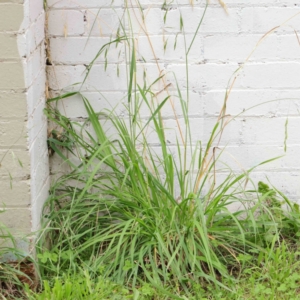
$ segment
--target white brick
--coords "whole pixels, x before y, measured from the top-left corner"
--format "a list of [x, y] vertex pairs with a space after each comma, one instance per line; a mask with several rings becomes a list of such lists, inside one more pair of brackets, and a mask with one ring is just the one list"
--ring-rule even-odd
[[[300, 47], [298, 39], [296, 34], [295, 33], [291, 35], [281, 35], [278, 37], [279, 41], [278, 50], [279, 56], [281, 60], [299, 60], [300, 58], [300, 53], [299, 49]], [[298, 36], [299, 38], [299, 34], [298, 32]]]
[[276, 144], [266, 145], [254, 145], [242, 145], [238, 146], [234, 145], [228, 145], [224, 147], [220, 147], [219, 152], [223, 151], [223, 152], [220, 158], [220, 164], [227, 164], [232, 170], [241, 171], [249, 169], [273, 158], [279, 157], [278, 158], [265, 164], [262, 164], [254, 170], [265, 171], [271, 170], [274, 172], [285, 172], [290, 171], [295, 172], [299, 172], [299, 167], [300, 159], [299, 155], [300, 151], [299, 145], [292, 145], [288, 146], [286, 153], [284, 150], [284, 146]]
[[[270, 4], [270, 3], [274, 5], [274, 6], [279, 4], [276, 3], [280, 2], [284, 2], [286, 1], [278, 0], [250, 0], [246, 2], [242, 0], [225, 0], [227, 1], [223, 1], [227, 4], [234, 4], [242, 6], [249, 5], [261, 6], [265, 6], [265, 4]], [[212, 4], [218, 4], [219, 2], [219, 0], [212, 0], [211, 3]]]
[[23, 4], [24, 2], [24, 0], [0, 0], [0, 3], [18, 3]]
[[[212, 35], [204, 38], [204, 59], [226, 62], [234, 61], [243, 62], [249, 57], [249, 61], [257, 61], [274, 60], [282, 58], [280, 57], [278, 51], [278, 38], [276, 35], [272, 35], [265, 39], [260, 43], [258, 42], [262, 39], [262, 35], [235, 35], [231, 36], [225, 35]], [[253, 49], [255, 51], [252, 53]]]
[[43, 160], [47, 162], [49, 158], [45, 157], [45, 152], [47, 148], [47, 137], [48, 139], [47, 132], [47, 123], [43, 124], [41, 127], [38, 135], [36, 136], [31, 145], [29, 145], [29, 151], [31, 158], [31, 164], [32, 166], [31, 171], [34, 172], [37, 165]]
[[37, 196], [42, 190], [43, 187], [47, 181], [49, 176], [49, 165], [48, 161], [47, 150], [43, 154], [42, 158], [33, 170], [31, 174], [31, 179], [33, 184], [31, 186], [31, 190], [33, 201], [34, 201]]
[[[86, 81], [84, 88], [94, 90], [125, 90], [127, 85], [126, 84], [126, 71], [124, 65], [120, 65], [119, 68], [120, 75], [121, 76], [117, 77], [117, 73], [118, 65], [108, 65], [106, 71], [104, 65], [94, 65]], [[72, 67], [64, 66], [58, 67], [58, 65], [55, 69], [55, 75], [61, 87], [65, 87], [69, 85], [73, 84], [77, 82], [82, 82], [86, 73], [86, 69], [84, 66]], [[78, 89], [80, 85], [76, 88]]]
[[[54, 63], [73, 64], [89, 64], [95, 57], [102, 47], [110, 42], [110, 39], [107, 37], [98, 38], [90, 37], [92, 38], [82, 37], [71, 37], [67, 38], [50, 38], [50, 46], [51, 58]], [[116, 44], [113, 44], [107, 47], [108, 52], [107, 56], [107, 60], [111, 63], [124, 62], [124, 46], [120, 42], [116, 48]], [[105, 52], [104, 50], [96, 61], [97, 62], [105, 62]]]
[[[194, 33], [196, 29], [204, 11], [204, 9], [202, 8], [196, 8], [192, 9], [191, 7], [184, 7], [179, 10], [178, 8], [168, 11], [165, 18], [166, 20], [164, 26], [164, 31], [170, 33], [177, 33], [181, 31], [180, 18], [180, 13], [182, 14], [183, 24], [185, 32], [186, 33]], [[163, 19], [165, 12], [166, 11], [162, 11], [161, 14], [161, 19]]]
[[[98, 65], [94, 65], [91, 70], [84, 85], [84, 89], [107, 91], [111, 90], [116, 91], [120, 90], [123, 91], [127, 89], [126, 65], [122, 64], [118, 65], [113, 64], [109, 64], [105, 70], [105, 65], [102, 64]], [[82, 82], [86, 73], [86, 68], [80, 65], [78, 66], [63, 66], [49, 67], [48, 72], [51, 79], [50, 82], [51, 86], [50, 87], [56, 90], [72, 85], [75, 83]], [[147, 74], [146, 80], [149, 85], [155, 81], [160, 75], [159, 71], [156, 64], [150, 64], [145, 66], [141, 66], [137, 65], [137, 81], [139, 85], [143, 86], [144, 82], [143, 77], [144, 68]], [[156, 86], [159, 90], [163, 87], [162, 83], [157, 83]], [[70, 88], [75, 90], [79, 88], [80, 84]]]
[[[73, 154], [69, 153], [68, 154], [69, 162], [68, 160], [68, 162], [63, 161], [55, 152], [49, 159], [50, 164], [50, 168], [51, 182], [55, 182], [64, 174], [65, 174], [70, 171], [69, 161], [72, 163], [75, 165], [78, 165], [82, 162], [77, 158], [75, 158]], [[67, 155], [66, 151], [63, 150], [65, 149], [62, 149], [63, 153]], [[83, 151], [84, 154], [83, 155], [86, 153]]]
[[[96, 112], [104, 112], [108, 109], [114, 109], [116, 113], [120, 115], [127, 114], [127, 112], [123, 104], [123, 103], [127, 102], [127, 98], [125, 93], [121, 92], [106, 92], [102, 93], [94, 92], [85, 92], [84, 95], [89, 101], [93, 107]], [[73, 118], [83, 117], [84, 118], [89, 117], [84, 106], [82, 98], [78, 95], [76, 95], [71, 97], [63, 99], [57, 102], [58, 109], [68, 117]]]
[[44, 1], [36, 0], [32, 0], [28, 1], [29, 5], [29, 9], [30, 23], [31, 23], [35, 22], [39, 15], [43, 14], [44, 10]]
[[[284, 145], [285, 135], [285, 125], [287, 118], [285, 117], [277, 118], [249, 118], [243, 120], [243, 131], [242, 133], [243, 143], [250, 144], [255, 144], [259, 145], [264, 144], [274, 144], [282, 146]], [[295, 132], [297, 125], [300, 121], [293, 118], [289, 119], [288, 132], [288, 142], [295, 142], [297, 139], [295, 135]]]
[[[217, 153], [222, 153], [219, 160], [217, 164], [217, 169], [227, 167], [238, 172], [243, 172], [273, 158], [285, 155], [283, 147], [275, 145], [242, 145], [238, 146], [230, 144], [222, 148], [221, 146]], [[256, 168], [256, 170], [263, 170], [284, 171], [283, 166], [287, 167], [287, 163], [285, 163], [286, 157], [284, 157], [262, 165]]]
[[50, 35], [65, 36], [80, 35], [84, 34], [84, 17], [83, 13], [79, 11], [67, 10], [57, 10], [48, 12], [48, 34]]
[[[220, 145], [223, 146], [228, 144], [231, 145], [238, 145], [242, 143], [242, 131], [243, 127], [242, 120], [238, 119], [233, 119], [230, 117], [228, 117], [224, 119], [224, 125], [226, 124], [223, 131], [222, 130], [222, 135], [220, 135], [222, 126], [221, 122], [219, 122], [219, 124], [215, 133], [216, 138], [214, 140], [214, 146]], [[204, 133], [202, 138], [202, 142], [206, 144], [210, 140], [213, 130], [215, 127], [217, 122], [217, 118], [205, 118], [204, 125]]]
[[[272, 116], [277, 117], [277, 116], [297, 114], [297, 109], [300, 104], [300, 91], [298, 90], [294, 91], [286, 90], [285, 91], [272, 89], [266, 90], [232, 90], [228, 98], [226, 105], [226, 113], [235, 116], [242, 113], [241, 117], [252, 116], [264, 116], [268, 117]], [[220, 112], [223, 106], [225, 97], [225, 91], [210, 91], [203, 96], [205, 114], [208, 116], [217, 116]]]
[[[119, 20], [123, 18], [124, 10], [122, 9], [118, 9], [114, 10], [110, 9], [90, 9], [85, 12], [86, 14], [85, 31], [87, 35], [94, 36], [106, 36], [104, 35], [111, 36], [116, 34], [119, 27]], [[124, 34], [121, 30], [120, 34], [121, 36]]]
[[[200, 91], [209, 88], [209, 89], [218, 87], [220, 89], [226, 89], [228, 82], [230, 78], [238, 67], [238, 65], [220, 64], [206, 63], [208, 64], [197, 64], [189, 66], [189, 87], [191, 90]], [[179, 65], [175, 64], [170, 64], [167, 68], [168, 73], [167, 78], [175, 87], [174, 73], [176, 78], [181, 89], [186, 89], [187, 85], [186, 68], [184, 64]], [[239, 79], [236, 83], [237, 88], [239, 84]]]
[[[265, 8], [253, 7], [251, 8], [243, 8], [241, 12], [241, 31], [246, 32], [257, 33], [257, 32], [265, 34], [270, 30], [282, 24], [295, 15], [300, 12], [300, 7], [286, 8], [288, 7], [274, 8]], [[282, 27], [277, 30], [279, 31], [292, 32], [300, 29], [300, 24], [299, 20], [300, 14], [296, 17], [295, 17]]]
[[32, 203], [31, 213], [32, 217], [32, 232], [35, 232], [41, 228], [41, 222], [43, 214], [44, 201], [48, 198], [49, 194], [50, 182], [50, 177], [48, 177], [41, 190]]
[[271, 186], [271, 184], [280, 191], [287, 195], [290, 200], [295, 200], [299, 203], [300, 192], [299, 191], [299, 182], [300, 176], [299, 172], [280, 172], [280, 176], [278, 176], [278, 172], [252, 172], [251, 177], [257, 185], [258, 181], [262, 181], [266, 183], [270, 186]]
[[[97, 92], [84, 92], [84, 94], [91, 104], [96, 112], [105, 112], [111, 108], [116, 114], [124, 117], [128, 116], [128, 100], [126, 92], [105, 92], [101, 93]], [[160, 93], [156, 98], [147, 97], [150, 104], [154, 104], [153, 112], [157, 107], [157, 103], [160, 103], [169, 96], [171, 97], [164, 105], [161, 109], [162, 116], [165, 118], [170, 118], [174, 117], [174, 113], [173, 106], [178, 117], [183, 117], [182, 105], [176, 92], [170, 91], [169, 93], [165, 92]], [[80, 96], [76, 95], [57, 102], [60, 111], [70, 118], [76, 118], [81, 117], [85, 118], [88, 116], [84, 107], [84, 105]], [[195, 92], [190, 92], [189, 99], [189, 114], [193, 116], [203, 116], [203, 108], [200, 94]], [[149, 109], [144, 100], [139, 95], [139, 100], [141, 104], [140, 115], [143, 118], [147, 118], [151, 115]], [[182, 91], [182, 96], [185, 103], [187, 98], [186, 91]]]
[[[165, 139], [168, 146], [177, 146], [177, 138], [181, 143], [181, 132], [184, 139], [185, 137], [185, 122], [183, 118], [178, 118], [178, 122], [173, 119], [167, 119], [163, 120], [164, 127], [165, 133]], [[199, 118], [191, 118], [190, 122], [192, 139], [193, 144], [197, 143], [203, 135], [203, 124], [204, 120]], [[147, 142], [151, 145], [156, 146], [160, 144], [160, 140], [154, 130], [153, 123], [154, 122], [150, 122], [143, 132], [145, 137], [147, 138]], [[119, 140], [120, 138], [114, 126], [112, 126], [111, 122], [106, 120], [101, 120], [101, 123], [106, 134], [111, 140], [117, 139]], [[84, 129], [88, 131], [95, 139], [96, 136], [94, 130], [90, 124], [83, 124], [83, 122], [79, 122], [79, 124], [84, 125]], [[144, 120], [137, 129], [138, 132], [140, 128], [144, 128], [144, 124], [147, 122]], [[143, 134], [139, 134], [138, 142], [142, 143], [143, 139]], [[128, 126], [129, 125], [129, 121], [126, 117], [123, 122]]]
[[0, 66], [1, 70], [0, 75], [0, 90], [9, 90], [22, 89], [26, 87], [25, 85], [23, 71], [22, 64], [19, 62], [0, 62]]
[[27, 136], [28, 134], [26, 128], [26, 124], [17, 119], [18, 120], [0, 120], [0, 146], [4, 146], [6, 148], [10, 148], [8, 147], [14, 146], [14, 148], [22, 148], [27, 147]]
[[132, 29], [134, 33], [144, 35], [146, 31], [146, 33], [151, 35], [152, 34], [157, 34], [162, 32], [163, 22], [162, 14], [162, 10], [159, 8], [152, 8], [150, 7], [141, 11], [140, 8], [133, 9], [129, 9], [130, 19], [130, 24], [129, 22], [127, 23], [128, 29]]
[[33, 144], [32, 143], [40, 133], [41, 129], [46, 123], [47, 125], [47, 119], [43, 111], [45, 107], [45, 103], [44, 101], [40, 101], [39, 105], [35, 108], [31, 115], [28, 116], [28, 121], [27, 126], [30, 133], [29, 138], [29, 145]]
[[295, 88], [299, 88], [300, 68], [300, 63], [296, 62], [280, 62], [276, 63], [259, 63], [249, 64], [245, 66], [241, 80], [241, 85], [246, 88]]
[[27, 151], [17, 150], [0, 150], [1, 165], [0, 168], [0, 176], [10, 176], [15, 179], [18, 178], [18, 179], [26, 177], [30, 172], [30, 163], [28, 153]]
[[[203, 107], [203, 103], [202, 98], [200, 93], [196, 91], [189, 91], [188, 96], [186, 90], [181, 90], [182, 99], [180, 100], [177, 90], [173, 90], [168, 93], [166, 92], [159, 94], [158, 98], [160, 102], [167, 98], [165, 97], [171, 96], [170, 98], [162, 108], [161, 111], [163, 117], [171, 118], [175, 118], [174, 109], [177, 117], [183, 117], [184, 114], [182, 106], [185, 105], [188, 107], [188, 115], [189, 115], [195, 118], [203, 116], [204, 112]], [[144, 114], [147, 115], [149, 114]]]
[[25, 77], [26, 87], [28, 88], [33, 84], [41, 70], [44, 70], [45, 58], [45, 45], [41, 43], [41, 46], [36, 49], [27, 59], [24, 65], [25, 71]]
[[31, 24], [31, 25], [28, 29], [25, 34], [25, 38], [27, 42], [27, 53], [26, 51], [27, 56], [31, 53], [41, 44], [45, 37], [45, 28], [44, 30], [45, 22], [45, 14], [41, 14], [38, 18], [35, 23]]
[[[22, 181], [14, 179], [12, 181], [7, 175], [4, 177], [0, 177], [0, 198], [1, 208], [6, 207], [10, 208], [15, 207], [28, 207], [30, 204], [30, 187], [29, 180], [22, 180]], [[0, 214], [0, 221], [1, 223], [2, 214]]]
[[69, 86], [75, 83], [82, 82], [86, 69], [84, 66], [80, 65], [78, 66], [55, 66], [57, 67], [49, 66], [47, 68], [48, 77], [49, 83], [49, 87], [52, 89], [56, 90], [60, 90]]
[[25, 235], [31, 232], [31, 216], [29, 208], [7, 208], [5, 212], [0, 214], [0, 222], [4, 223], [8, 229], [9, 229], [10, 233], [20, 235]]
[[[209, 8], [204, 18], [203, 25], [200, 29], [200, 32], [226, 33], [232, 32], [236, 33], [240, 31], [240, 9], [236, 8], [228, 8], [228, 15], [221, 6], [216, 8]], [[186, 19], [189, 18], [187, 14]]]
[[7, 3], [1, 4], [0, 2], [0, 32], [3, 31], [18, 31], [23, 20], [23, 5], [19, 4], [13, 4]]
[[282, 159], [278, 160], [279, 163], [281, 168], [287, 171], [294, 171], [298, 170], [299, 172], [300, 161], [299, 163], [300, 157], [299, 155], [300, 151], [300, 147], [296, 141], [296, 145], [290, 145], [290, 143], [288, 143], [287, 150], [285, 154], [284, 152], [284, 156]]
[[20, 58], [17, 46], [17, 43], [16, 36], [12, 34], [6, 34], [0, 33], [0, 42], [1, 46], [0, 51], [0, 59], [18, 59]]
[[39, 102], [44, 100], [45, 94], [45, 84], [46, 78], [45, 73], [45, 69], [41, 69], [39, 73], [37, 74], [36, 78], [33, 82], [33, 83], [27, 91], [27, 99], [28, 99], [27, 103], [27, 107], [28, 115], [32, 115]]
[[19, 52], [20, 56], [21, 56], [25, 58], [27, 57], [41, 44], [45, 37], [45, 14], [43, 13], [41, 14], [40, 14], [36, 21], [31, 24], [26, 29], [23, 33], [18, 35], [17, 40], [18, 38], [18, 44]]
[[[181, 137], [185, 138], [185, 120], [181, 118], [177, 120], [173, 119], [168, 119], [163, 121], [165, 132], [165, 138], [167, 145], [172, 146], [177, 146], [177, 139], [181, 145], [182, 141]], [[204, 130], [204, 126], [205, 121], [201, 118], [190, 118], [190, 127], [191, 131], [192, 143], [194, 144], [201, 140], [202, 140]], [[157, 135], [153, 127], [153, 123], [150, 123], [145, 133], [147, 138], [147, 142], [154, 145], [161, 144]]]
[[0, 119], [11, 118], [17, 118], [20, 120], [25, 120], [27, 113], [26, 109], [27, 105], [26, 100], [26, 94], [22, 93], [0, 92]]
[[[146, 5], [145, 4], [151, 5], [151, 7], [153, 6], [157, 6], [157, 5], [161, 6], [166, 2], [163, 0], [141, 0], [138, 2], [142, 5]], [[180, 4], [182, 5], [184, 4], [188, 4], [187, 0], [182, 0]], [[132, 2], [133, 5], [136, 3]]]
[[[160, 63], [138, 64], [136, 66], [136, 78], [137, 84], [143, 87], [146, 81], [146, 86], [151, 86], [152, 91], [160, 91], [165, 88], [167, 84], [166, 80], [168, 76], [165, 75], [166, 71], [165, 65], [163, 63], [159, 62]], [[158, 81], [154, 84], [154, 82], [160, 77], [162, 77], [162, 79]], [[144, 75], [145, 73], [145, 77], [144, 79]]]
[[[47, 0], [47, 4], [50, 9], [53, 8], [76, 8], [80, 9], [87, 8], [95, 8], [99, 7], [99, 0], [80, 0], [74, 1], [76, 0]], [[110, 7], [112, 2], [112, 0], [101, 0], [101, 7], [106, 7], [104, 6]], [[124, 4], [123, 0], [114, 0], [113, 5], [114, 6], [120, 6]]]
[[[161, 61], [170, 62], [185, 62], [186, 56], [186, 51], [184, 41], [184, 36], [180, 34], [180, 35], [162, 35], [148, 37], [142, 36], [138, 38], [137, 45], [137, 52], [138, 58], [144, 59], [148, 62], [157, 60]], [[189, 53], [189, 61], [198, 62], [203, 60], [203, 48], [202, 41], [198, 36], [195, 40], [191, 49]], [[186, 48], [188, 48], [191, 43], [193, 36], [188, 34], [186, 37]]]

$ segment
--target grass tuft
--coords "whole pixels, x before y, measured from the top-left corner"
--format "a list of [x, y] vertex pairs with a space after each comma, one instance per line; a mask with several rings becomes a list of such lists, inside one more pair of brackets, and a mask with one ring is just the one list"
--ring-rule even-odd
[[[218, 180], [218, 168], [222, 152], [217, 148], [230, 120], [226, 113], [226, 105], [240, 68], [233, 74], [225, 94], [224, 104], [207, 140], [195, 140], [189, 114], [189, 100], [190, 96], [188, 56], [201, 27], [208, 6], [207, 2], [190, 43], [186, 42], [184, 19], [180, 13], [179, 32], [175, 35], [181, 34], [184, 39], [186, 75], [185, 91], [181, 90], [175, 74], [165, 74], [161, 69], [147, 30], [142, 9], [133, 12], [127, 0], [116, 35], [111, 37], [111, 41], [102, 47], [88, 66], [85, 77], [78, 90], [69, 92], [48, 100], [49, 107], [44, 111], [55, 127], [47, 140], [52, 152], [59, 156], [70, 171], [55, 180], [50, 191], [50, 196], [44, 208], [44, 227], [39, 240], [38, 255], [41, 274], [44, 279], [44, 289], [38, 297], [28, 291], [28, 295], [34, 299], [55, 299], [108, 297], [103, 291], [103, 285], [110, 291], [117, 291], [116, 297], [138, 299], [228, 299], [232, 297], [242, 297], [240, 287], [235, 287], [235, 283], [239, 281], [249, 297], [259, 294], [263, 288], [267, 287], [267, 295], [281, 294], [287, 286], [287, 278], [294, 276], [298, 267], [289, 248], [297, 239], [299, 227], [299, 207], [274, 187], [261, 182], [256, 186], [251, 179], [251, 173], [257, 166], [237, 174], [227, 167], [223, 180]], [[89, 75], [98, 58], [104, 57], [104, 70], [108, 65], [108, 53], [112, 46], [122, 44], [126, 52], [127, 78], [127, 91], [124, 100], [124, 116], [118, 115], [114, 109], [96, 112], [83, 92]], [[55, 108], [64, 99], [75, 96], [80, 98], [88, 116], [83, 122], [70, 120]], [[143, 32], [147, 38], [157, 67], [157, 78], [149, 80], [145, 60], [138, 52], [135, 32]], [[174, 128], [168, 128], [163, 112], [168, 105], [173, 113]], [[275, 270], [281, 269], [288, 260], [291, 272], [282, 272], [278, 277]], [[170, 3], [165, 2], [163, 6], [165, 24]], [[225, 10], [226, 6], [223, 1], [219, 1]], [[143, 110], [147, 111], [148, 118], [143, 115]], [[175, 109], [175, 101], [181, 105]], [[247, 283], [248, 273], [252, 279]], [[271, 162], [274, 158], [260, 164]], [[142, 75], [139, 71], [145, 67]], [[293, 282], [298, 283], [296, 276]]]

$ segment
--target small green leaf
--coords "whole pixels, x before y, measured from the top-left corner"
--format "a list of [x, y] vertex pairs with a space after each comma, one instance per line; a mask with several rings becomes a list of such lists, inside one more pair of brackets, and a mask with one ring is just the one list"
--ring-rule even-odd
[[181, 14], [180, 16], [180, 31], [182, 31], [183, 27], [183, 19]]
[[285, 292], [287, 289], [287, 287], [285, 283], [284, 283], [280, 285], [277, 290], [280, 291]]
[[122, 269], [123, 271], [127, 271], [131, 269], [132, 269], [132, 263], [131, 265], [130, 261], [126, 260], [125, 263], [125, 264]]

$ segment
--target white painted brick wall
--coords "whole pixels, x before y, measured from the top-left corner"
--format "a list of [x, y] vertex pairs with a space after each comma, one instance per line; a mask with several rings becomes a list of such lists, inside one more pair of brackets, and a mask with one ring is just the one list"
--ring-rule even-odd
[[0, 222], [5, 224], [18, 239], [18, 245], [25, 251], [31, 251], [33, 236], [29, 236], [30, 241], [20, 242], [19, 237], [36, 231], [39, 227], [41, 208], [46, 199], [49, 188], [49, 167], [46, 141], [47, 137], [47, 121], [43, 113], [45, 105], [45, 85], [46, 81], [45, 66], [45, 36], [44, 32], [45, 16], [42, 0], [1, 0], [0, 5], [0, 143], [0, 195], [1, 209], [5, 208], [6, 212], [0, 215]]
[[45, 105], [45, 88], [46, 84], [45, 67], [45, 12], [42, 0], [24, 0], [24, 20], [20, 30], [19, 45], [19, 51], [22, 55], [23, 59], [23, 66], [24, 70], [27, 101], [27, 110], [28, 114], [27, 127], [28, 133], [27, 137], [30, 160], [30, 173], [31, 219], [31, 230], [34, 232], [39, 229], [42, 207], [44, 202], [47, 198], [50, 184], [48, 155], [47, 144], [47, 119], [43, 112]]
[[[203, 23], [189, 57], [191, 99], [190, 104], [190, 114], [193, 131], [193, 141], [201, 140], [206, 143], [224, 101], [225, 89], [232, 74], [245, 60], [257, 44], [264, 34], [293, 16], [299, 14], [266, 38], [253, 53], [245, 67], [241, 70], [227, 104], [227, 113], [233, 116], [247, 110], [228, 125], [220, 145], [228, 147], [223, 159], [235, 170], [246, 169], [264, 160], [284, 154], [285, 123], [288, 116], [288, 151], [284, 158], [260, 167], [253, 175], [254, 180], [265, 179], [267, 175], [274, 184], [295, 199], [300, 198], [300, 165], [298, 161], [300, 156], [300, 109], [300, 45], [295, 32], [300, 36], [300, 2], [288, 0], [224, 0], [228, 8], [228, 15], [220, 6], [218, 0], [211, 0]], [[125, 2], [121, 0], [114, 0], [114, 11], [110, 6], [111, 0], [48, 0], [49, 12], [49, 22], [48, 33], [52, 63], [48, 70], [49, 85], [54, 95], [67, 86], [82, 81], [86, 67], [103, 44], [107, 43], [111, 35], [115, 34], [118, 28], [118, 17], [123, 15]], [[138, 58], [144, 58], [147, 63], [138, 67], [138, 80], [142, 81], [143, 67], [147, 69], [148, 83], [155, 79], [159, 73], [155, 62], [157, 58], [160, 69], [167, 74], [166, 81], [174, 84], [170, 89], [171, 93], [175, 82], [171, 72], [175, 72], [180, 87], [184, 93], [186, 85], [183, 36], [180, 32], [180, 13], [183, 19], [186, 41], [190, 41], [204, 10], [205, 1], [195, 1], [192, 9], [189, 0], [180, 0], [172, 4], [172, 8], [168, 11], [165, 25], [163, 19], [166, 11], [162, 10], [163, 0], [140, 0], [145, 18], [145, 26], [140, 27], [141, 20], [140, 16], [132, 23], [136, 38]], [[126, 64], [124, 47], [121, 43], [117, 49], [110, 48], [107, 70], [104, 70], [104, 56], [100, 57], [93, 68], [83, 90], [97, 111], [115, 105], [126, 95]], [[70, 118], [87, 117], [79, 98], [74, 97], [64, 101], [64, 109]], [[164, 108], [165, 125], [173, 129], [167, 130], [167, 138], [171, 147], [175, 142], [176, 125], [169, 105]], [[140, 13], [136, 1], [126, 1], [135, 8], [129, 9], [132, 17]], [[149, 37], [157, 55], [152, 53], [148, 38]], [[150, 135], [148, 140], [154, 144], [158, 141]], [[116, 110], [120, 115], [124, 114], [120, 105]], [[246, 110], [252, 106], [258, 105], [267, 101], [271, 102]], [[148, 113], [145, 108], [141, 115], [146, 117]], [[177, 48], [173, 49], [177, 33]], [[168, 41], [165, 52], [163, 48], [166, 40]], [[103, 94], [96, 93], [95, 88], [99, 89]], [[155, 87], [159, 90], [163, 86], [159, 84]], [[179, 109], [179, 103], [175, 101], [175, 107]], [[51, 167], [55, 173], [56, 164]], [[116, 76], [118, 67], [120, 76]]]

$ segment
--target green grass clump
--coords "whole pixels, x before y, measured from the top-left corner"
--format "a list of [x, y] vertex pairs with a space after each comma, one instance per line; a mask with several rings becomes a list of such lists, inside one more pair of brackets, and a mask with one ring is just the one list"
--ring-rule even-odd
[[[48, 100], [49, 107], [45, 111], [49, 119], [56, 127], [48, 141], [49, 146], [69, 168], [69, 172], [56, 179], [50, 191], [50, 195], [44, 209], [44, 225], [38, 247], [38, 256], [41, 274], [44, 280], [44, 291], [36, 299], [95, 299], [92, 297], [108, 297], [102, 287], [107, 286], [108, 291], [120, 299], [247, 299], [259, 294], [259, 287], [266, 288], [270, 295], [280, 294], [287, 285], [288, 277], [295, 276], [298, 267], [287, 249], [286, 256], [280, 254], [286, 246], [285, 240], [297, 239], [299, 227], [299, 207], [288, 200], [280, 191], [261, 182], [257, 185], [251, 181], [251, 172], [255, 167], [237, 174], [227, 167], [225, 176], [222, 181], [218, 180], [218, 170], [222, 151], [218, 151], [219, 142], [229, 122], [226, 113], [226, 104], [235, 79], [231, 81], [225, 95], [224, 104], [208, 139], [203, 141], [193, 139], [189, 114], [189, 70], [188, 55], [202, 23], [206, 8], [190, 44], [185, 41], [186, 91], [181, 90], [174, 73], [172, 91], [167, 81], [171, 75], [159, 72], [159, 77], [149, 83], [145, 70], [142, 81], [138, 76], [137, 52], [131, 23], [129, 9], [126, 5], [124, 15], [128, 17], [126, 29], [121, 19], [117, 35], [107, 44], [102, 47], [87, 69], [86, 76], [78, 91], [66, 93]], [[126, 48], [127, 66], [127, 93], [124, 105], [126, 116], [119, 116], [114, 109], [96, 112], [81, 90], [95, 62], [100, 56], [104, 56], [107, 68], [107, 54], [110, 48], [120, 43]], [[56, 109], [56, 104], [71, 96], [80, 97], [88, 117], [83, 121], [70, 120]], [[175, 141], [169, 143], [167, 138], [170, 129], [166, 127], [162, 110], [169, 104], [174, 113]], [[276, 272], [287, 260], [292, 265], [290, 273], [284, 277], [272, 278]], [[184, 22], [180, 16], [180, 32], [184, 37]], [[180, 106], [180, 113], [174, 110], [174, 98]], [[149, 117], [142, 116], [142, 111], [146, 107]], [[156, 87], [158, 82], [164, 88], [158, 92]], [[165, 91], [165, 98], [157, 97]], [[237, 280], [242, 284], [236, 288]], [[298, 283], [296, 276], [293, 282]]]
[[82, 271], [75, 275], [68, 275], [64, 274], [60, 277], [56, 277], [50, 280], [51, 281], [45, 280], [43, 282], [43, 289], [40, 293], [32, 292], [27, 286], [26, 291], [28, 300], [64, 300], [69, 299], [84, 300], [101, 299], [105, 300], [114, 299], [127, 299], [130, 294], [128, 290], [108, 280], [101, 277], [98, 277], [93, 280], [92, 281], [89, 275], [86, 271], [82, 270]]
[[[254, 183], [251, 179], [251, 173], [257, 166], [237, 173], [222, 164], [221, 157], [223, 150], [218, 146], [226, 126], [234, 119], [226, 114], [226, 106], [238, 72], [235, 72], [225, 92], [224, 104], [207, 140], [194, 140], [189, 108], [190, 96], [188, 55], [198, 34], [208, 5], [208, 0], [189, 44], [186, 39], [182, 14], [179, 19], [180, 31], [176, 33], [174, 50], [178, 34], [184, 37], [186, 75], [185, 90], [181, 90], [175, 74], [164, 74], [160, 68], [144, 23], [145, 17], [142, 9], [133, 12], [130, 7], [132, 3], [124, 1], [124, 14], [119, 16], [120, 24], [116, 33], [107, 44], [102, 47], [87, 68], [86, 76], [79, 89], [48, 100], [48, 106], [45, 112], [54, 128], [49, 135], [48, 142], [50, 153], [60, 157], [62, 164], [68, 166], [68, 172], [59, 177], [55, 174], [49, 197], [44, 207], [43, 224], [37, 244], [37, 256], [41, 282], [37, 293], [37, 284], [26, 272], [25, 258], [16, 250], [17, 246], [9, 232], [3, 229], [0, 239], [11, 240], [12, 247], [0, 247], [0, 257], [13, 252], [19, 264], [0, 263], [0, 299], [56, 300], [91, 299], [128, 299], [153, 300], [182, 299], [186, 300], [211, 299], [299, 299], [299, 242], [300, 214], [299, 207], [274, 187], [262, 182]], [[124, 47], [126, 57], [127, 92], [124, 100], [124, 116], [117, 115], [115, 108], [96, 112], [82, 91], [91, 70], [99, 57], [104, 58], [103, 68], [107, 69], [109, 49], [120, 44]], [[144, 58], [138, 53], [131, 18], [140, 12], [140, 31], [148, 38], [159, 75], [155, 80], [149, 82]], [[56, 105], [73, 96], [80, 97], [88, 117], [83, 120], [70, 120], [57, 109]], [[173, 113], [174, 128], [167, 128], [163, 112], [168, 104]], [[174, 2], [165, 1], [163, 5], [165, 23]], [[167, 141], [171, 129], [175, 134], [173, 141]], [[219, 166], [225, 176], [220, 181]], [[219, 1], [225, 10], [227, 5]], [[138, 71], [145, 66], [143, 74]], [[271, 162], [273, 158], [260, 164]], [[261, 39], [260, 43], [273, 29]]]
[[[64, 272], [77, 272], [79, 267], [88, 269], [93, 279], [100, 274], [116, 283], [138, 290], [146, 282], [159, 291], [166, 291], [165, 287], [175, 287], [177, 295], [188, 294], [196, 286], [204, 286], [203, 291], [212, 283], [225, 289], [233, 279], [229, 271], [234, 268], [237, 275], [242, 271], [241, 258], [260, 253], [267, 253], [267, 247], [282, 237], [285, 232], [290, 236], [297, 234], [299, 224], [295, 217], [299, 208], [276, 190], [263, 183], [259, 183], [258, 188], [249, 190], [243, 188], [249, 179], [249, 172], [238, 175], [229, 172], [225, 180], [220, 185], [212, 184], [206, 190], [206, 184], [211, 176], [215, 162], [203, 167], [208, 154], [201, 154], [200, 142], [192, 154], [191, 166], [184, 167], [181, 146], [177, 147], [180, 160], [176, 162], [165, 141], [165, 130], [158, 109], [154, 110], [145, 125], [152, 125], [160, 143], [160, 152], [154, 151], [143, 132], [145, 126], [135, 113], [127, 123], [111, 112], [106, 114], [104, 120], [95, 112], [86, 98], [81, 96], [89, 117], [88, 121], [93, 129], [93, 135], [82, 127], [76, 129], [77, 124], [71, 122], [55, 110], [48, 109], [48, 117], [63, 128], [64, 135], [72, 146], [71, 154], [77, 153], [81, 163], [76, 166], [64, 155], [65, 162], [70, 162], [71, 172], [59, 178], [53, 186], [46, 206], [47, 238], [51, 244], [50, 253], [48, 250], [38, 255], [45, 274], [50, 276]], [[113, 139], [106, 134], [102, 123], [107, 121], [115, 131]], [[138, 86], [141, 101], [149, 103], [147, 90]], [[288, 205], [290, 209], [285, 212], [281, 206]], [[239, 206], [237, 210], [232, 209], [232, 205]]]

